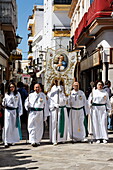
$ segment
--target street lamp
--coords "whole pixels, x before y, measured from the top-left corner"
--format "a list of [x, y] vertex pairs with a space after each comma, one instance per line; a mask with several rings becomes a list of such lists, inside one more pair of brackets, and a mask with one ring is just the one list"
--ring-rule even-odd
[[23, 38], [18, 35], [16, 37], [17, 44], [20, 44]]

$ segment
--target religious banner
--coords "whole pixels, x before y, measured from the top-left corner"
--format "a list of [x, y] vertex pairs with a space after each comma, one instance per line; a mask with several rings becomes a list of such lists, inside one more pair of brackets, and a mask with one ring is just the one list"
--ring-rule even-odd
[[60, 49], [56, 50], [56, 51], [52, 49], [48, 49], [46, 57], [46, 61], [45, 78], [44, 86], [45, 88], [45, 92], [51, 91], [50, 90], [51, 88], [54, 83], [55, 80], [57, 80], [63, 83], [66, 95], [70, 95], [69, 94], [71, 90], [73, 81], [74, 81], [74, 70], [76, 62], [75, 55], [77, 53], [73, 52], [70, 53], [64, 49]]

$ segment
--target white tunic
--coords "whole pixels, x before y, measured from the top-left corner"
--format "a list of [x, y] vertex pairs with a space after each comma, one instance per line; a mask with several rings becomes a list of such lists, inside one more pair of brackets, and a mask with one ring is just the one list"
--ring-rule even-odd
[[[49, 100], [50, 116], [50, 141], [53, 143], [61, 142], [65, 142], [67, 140], [68, 132], [68, 118], [66, 106], [66, 101], [67, 99], [63, 91], [63, 87], [61, 86], [56, 87], [55, 85], [54, 85], [48, 95]], [[61, 123], [61, 125], [65, 125], [63, 127], [64, 130], [61, 136], [60, 125], [61, 119], [60, 115], [61, 117], [61, 107], [63, 107], [64, 111], [64, 122]], [[59, 101], [58, 99], [59, 97]]]
[[[88, 103], [91, 109], [92, 128], [94, 139], [106, 139], [106, 140], [108, 139], [107, 128], [107, 112], [109, 112], [111, 108], [111, 107], [108, 94], [104, 89], [100, 90], [97, 89], [92, 92], [94, 93], [91, 93], [88, 99]], [[98, 106], [92, 106], [92, 103], [99, 104], [104, 104], [106, 105]]]
[[25, 107], [27, 111], [29, 107], [30, 108], [40, 108], [38, 109], [42, 108], [44, 110], [40, 111], [31, 111], [29, 112], [28, 121], [28, 127], [29, 137], [29, 141], [31, 144], [35, 143], [39, 143], [41, 141], [43, 134], [43, 121], [45, 121], [46, 120], [48, 115], [49, 115], [49, 111], [47, 103], [46, 96], [45, 94], [41, 92], [37, 94], [36, 92], [32, 92], [34, 93], [30, 93], [28, 97], [25, 101]]
[[[20, 137], [19, 134], [19, 130], [16, 126], [16, 117], [17, 115], [16, 110], [9, 110], [5, 108], [5, 116], [4, 121], [5, 133], [3, 135], [3, 139], [5, 144], [12, 143], [10, 144], [15, 143], [19, 142]], [[20, 116], [23, 114], [22, 103], [20, 94], [18, 91], [17, 95], [14, 96], [13, 92], [9, 95], [6, 93], [2, 103], [3, 106], [7, 107], [7, 106], [9, 107], [16, 108], [18, 107], [19, 114], [19, 118], [20, 120]]]
[[[70, 138], [72, 138], [78, 141], [83, 140], [85, 138], [86, 134], [84, 124], [84, 111], [85, 108], [85, 113], [87, 116], [88, 112], [88, 106], [87, 101], [85, 95], [83, 91], [79, 90], [77, 91], [73, 90], [72, 89], [71, 94], [68, 99], [68, 107], [72, 108], [71, 110], [70, 108], [69, 119], [69, 128]], [[77, 109], [79, 110], [74, 110]], [[84, 109], [82, 108], [84, 107]]]

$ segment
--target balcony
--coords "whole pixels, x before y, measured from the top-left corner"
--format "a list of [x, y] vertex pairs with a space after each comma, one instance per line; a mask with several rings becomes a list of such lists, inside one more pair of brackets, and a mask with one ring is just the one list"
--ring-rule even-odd
[[28, 56], [28, 60], [32, 60], [33, 58], [33, 53], [29, 53]]
[[34, 19], [29, 19], [28, 22], [27, 29], [30, 30], [31, 30], [31, 28], [34, 23]]
[[71, 6], [71, 1], [73, 0], [54, 0], [53, 5], [53, 10], [54, 12], [57, 11], [55, 12], [60, 11], [69, 11], [69, 10]]
[[28, 44], [31, 43], [32, 43], [34, 36], [33, 38], [32, 33], [29, 33], [28, 36]]
[[14, 0], [15, 1], [9, 0], [10, 1], [2, 0], [0, 2], [0, 24], [2, 24], [2, 28], [4, 24], [7, 25], [5, 24], [13, 26], [15, 31], [16, 31], [17, 25], [17, 10], [16, 1]]
[[[78, 44], [78, 40], [79, 42], [79, 43], [83, 44], [87, 42], [92, 38], [94, 38], [95, 37], [90, 35], [95, 35], [103, 26], [107, 24], [107, 25], [112, 26], [113, 23], [112, 20], [111, 14], [113, 10], [112, 0], [107, 1], [103, 0], [99, 1], [101, 0], [94, 0], [89, 8], [87, 13], [85, 13], [85, 14], [80, 22], [78, 26], [78, 28], [76, 28], [74, 38], [74, 43], [75, 45]], [[86, 30], [90, 29], [91, 24], [92, 24], [92, 26], [91, 30], [87, 31], [89, 32], [87, 34]]]
[[72, 0], [54, 0], [54, 4], [63, 4], [65, 5], [68, 4], [66, 5], [71, 4]]
[[68, 27], [69, 26], [65, 27], [61, 26], [56, 26], [54, 25], [53, 29], [52, 29], [54, 37], [60, 36], [61, 37], [70, 37], [70, 26]]
[[52, 31], [60, 31], [71, 30], [70, 26], [58, 26], [54, 25]]

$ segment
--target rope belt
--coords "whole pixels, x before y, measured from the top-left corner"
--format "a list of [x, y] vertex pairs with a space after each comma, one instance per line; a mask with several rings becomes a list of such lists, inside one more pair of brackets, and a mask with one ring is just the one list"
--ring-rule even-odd
[[41, 111], [45, 109], [41, 108], [35, 108], [31, 107], [30, 106], [29, 111]]
[[22, 134], [21, 130], [20, 121], [18, 109], [18, 107], [16, 108], [11, 107], [7, 106], [6, 105], [6, 109], [9, 110], [16, 110], [16, 127], [17, 127], [19, 132], [20, 140], [22, 140]]
[[63, 137], [64, 133], [64, 128], [65, 122], [64, 109], [65, 108], [67, 107], [65, 106], [59, 106], [60, 110], [61, 108], [60, 113], [59, 125], [59, 129], [60, 137]]
[[105, 106], [107, 104], [102, 104], [92, 103], [92, 106]]

